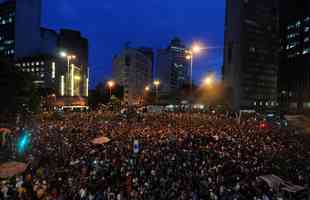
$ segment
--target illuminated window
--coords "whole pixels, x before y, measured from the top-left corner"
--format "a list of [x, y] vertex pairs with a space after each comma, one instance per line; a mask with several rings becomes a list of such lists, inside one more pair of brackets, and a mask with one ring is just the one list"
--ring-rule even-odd
[[36, 62], [37, 67], [39, 64], [39, 62]]
[[45, 62], [41, 61], [41, 65], [44, 65], [44, 63]]
[[310, 40], [309, 37], [306, 37], [304, 40], [304, 42], [308, 42]]
[[305, 32], [309, 32], [310, 28], [310, 27], [305, 27], [304, 31], [305, 29]]
[[40, 77], [43, 78], [45, 76], [44, 73], [41, 73]]

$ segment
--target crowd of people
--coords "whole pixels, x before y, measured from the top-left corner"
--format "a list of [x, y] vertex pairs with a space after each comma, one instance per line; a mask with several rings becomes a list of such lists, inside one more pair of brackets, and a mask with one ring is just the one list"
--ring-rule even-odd
[[[288, 129], [261, 127], [260, 122], [254, 118], [250, 118], [237, 123], [236, 119], [225, 114], [207, 113], [147, 113], [137, 117], [125, 118], [115, 113], [75, 113], [65, 114], [62, 119], [39, 118], [34, 125], [27, 128], [32, 132], [30, 146], [16, 159], [22, 159], [28, 164], [28, 168], [23, 174], [4, 180], [0, 184], [0, 199], [33, 200], [164, 200], [260, 200], [285, 199], [284, 194], [275, 190], [258, 178], [263, 175], [274, 174], [295, 184], [303, 186], [307, 185], [310, 172], [310, 149], [305, 138]], [[112, 139], [109, 143], [98, 145], [91, 142], [94, 138], [104, 136]], [[135, 152], [133, 143], [139, 143]]]

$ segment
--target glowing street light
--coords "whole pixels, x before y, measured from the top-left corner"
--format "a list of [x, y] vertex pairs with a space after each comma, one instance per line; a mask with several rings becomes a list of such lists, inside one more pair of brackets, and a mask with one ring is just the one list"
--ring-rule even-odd
[[110, 98], [112, 95], [112, 90], [115, 85], [115, 82], [111, 80], [107, 82], [107, 83], [109, 90]]
[[145, 89], [146, 92], [149, 92], [150, 91], [150, 87], [148, 86], [146, 86]]
[[160, 80], [156, 80], [152, 83], [155, 85], [156, 91], [156, 100], [158, 97], [158, 88], [161, 83]]
[[203, 49], [200, 45], [196, 44], [192, 47], [191, 52], [196, 54], [200, 53]]
[[214, 81], [214, 76], [212, 75], [210, 75], [206, 77], [203, 82], [204, 84], [204, 85], [208, 86], [212, 86], [213, 85], [215, 80]]
[[67, 58], [67, 53], [63, 51], [61, 53], [60, 51], [60, 56], [65, 58], [66, 56]]
[[154, 84], [157, 88], [160, 84], [160, 81], [159, 80], [156, 80], [155, 79]]

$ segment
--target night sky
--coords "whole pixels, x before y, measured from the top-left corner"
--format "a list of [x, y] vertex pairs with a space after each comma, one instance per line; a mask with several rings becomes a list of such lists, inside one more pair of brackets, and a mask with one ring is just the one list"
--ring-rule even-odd
[[[194, 0], [192, 1], [184, 0], [94, 0], [84, 1], [86, 0], [45, 0], [43, 4], [43, 26], [54, 29], [65, 28], [80, 30], [85, 37], [89, 39], [90, 51], [91, 83], [92, 87], [100, 81], [111, 77], [112, 57], [121, 50], [125, 42], [130, 41], [132, 47], [148, 46], [155, 49], [160, 48], [165, 48], [173, 37], [178, 36], [183, 40], [185, 44], [190, 45], [194, 41], [198, 41], [207, 46], [211, 46], [222, 47], [224, 36], [224, 22], [225, 0], [205, 1], [207, 0]], [[198, 83], [209, 71], [215, 71], [220, 77], [223, 53], [221, 48], [202, 52], [194, 61], [194, 78]]]

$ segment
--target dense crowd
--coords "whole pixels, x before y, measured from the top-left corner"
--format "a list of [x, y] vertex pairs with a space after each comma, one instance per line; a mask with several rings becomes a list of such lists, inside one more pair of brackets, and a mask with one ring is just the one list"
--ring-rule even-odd
[[[35, 200], [39, 199], [50, 200], [123, 200], [127, 199], [142, 200], [174, 200], [202, 200], [254, 200], [281, 199], [281, 193], [275, 191], [257, 178], [262, 175], [274, 174], [299, 185], [305, 186], [308, 182], [310, 150], [306, 140], [292, 131], [286, 129], [261, 127], [260, 122], [252, 118], [237, 123], [235, 119], [224, 114], [206, 113], [176, 113], [146, 114], [128, 119], [124, 118], [113, 113], [78, 113], [74, 114], [66, 114], [63, 119], [47, 119], [41, 118], [29, 129], [32, 133], [31, 144], [29, 148], [22, 156], [29, 165], [27, 170], [21, 175], [1, 182], [0, 199]], [[100, 136], [105, 136], [111, 139], [109, 143], [101, 145], [91, 144], [92, 139]], [[139, 142], [139, 153], [133, 153], [133, 145], [135, 139]]]

